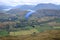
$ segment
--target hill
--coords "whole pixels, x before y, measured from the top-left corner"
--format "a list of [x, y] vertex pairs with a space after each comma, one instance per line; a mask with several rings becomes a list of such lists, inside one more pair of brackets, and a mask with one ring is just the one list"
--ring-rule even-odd
[[11, 6], [0, 4], [0, 10], [2, 10], [12, 8], [12, 6]]
[[50, 4], [52, 3], [46, 4], [45, 4], [41, 3], [43, 4], [38, 4], [33, 8], [34, 10], [43, 9], [53, 9], [60, 10], [60, 5]]
[[4, 37], [0, 37], [1, 40], [60, 40], [60, 30], [49, 30], [51, 31], [46, 31], [42, 33], [35, 34], [31, 35], [27, 35], [23, 36], [24, 35], [20, 36], [12, 36]]
[[35, 7], [35, 5], [18, 5], [13, 8], [17, 8], [23, 10], [29, 10]]
[[33, 19], [31, 20], [35, 19], [33, 20], [44, 18], [46, 17], [47, 19], [45, 20], [52, 18], [50, 19], [55, 18], [60, 18], [60, 10], [48, 9], [38, 9], [40, 10], [36, 10], [36, 12], [30, 14], [29, 19]]
[[[27, 37], [30, 37], [30, 38], [27, 38], [29, 40], [32, 38], [33, 34], [34, 36], [32, 40], [34, 40], [36, 32], [38, 32], [39, 34], [37, 34], [36, 36], [39, 36], [39, 37], [35, 37], [38, 39], [41, 37], [39, 36], [40, 34], [39, 32], [44, 32], [45, 33], [44, 31], [46, 30], [60, 30], [60, 10], [58, 8], [60, 7], [58, 5], [54, 5], [54, 4], [39, 4], [38, 6], [35, 6], [35, 7], [38, 7], [36, 8], [37, 10], [35, 10], [35, 8], [34, 9], [33, 12], [29, 11], [29, 9], [33, 8], [32, 4], [31, 6], [28, 6], [28, 5], [22, 5], [22, 6], [19, 5], [7, 11], [4, 11], [2, 10], [2, 11], [0, 11], [0, 34], [1, 36], [8, 36], [10, 32], [11, 33], [12, 32], [12, 35], [16, 35], [14, 34], [14, 31], [16, 34], [21, 36], [20, 34], [21, 33], [23, 36], [25, 32], [25, 34], [32, 34], [32, 36], [29, 36], [27, 35]], [[26, 14], [30, 14], [27, 17], [29, 17], [27, 20], [25, 17]], [[39, 5], [43, 5], [41, 6], [41, 9]], [[43, 33], [41, 35], [45, 35]], [[51, 6], [53, 6], [52, 8]], [[25, 10], [24, 8], [26, 8]], [[32, 30], [33, 28], [34, 30]], [[1, 30], [3, 30], [2, 32]], [[26, 31], [29, 30], [29, 31]], [[29, 32], [29, 33], [26, 32]], [[51, 8], [50, 7], [51, 7]], [[48, 33], [47, 33], [48, 34]], [[24, 38], [25, 38], [25, 37]], [[25, 40], [25, 39], [24, 40]]]

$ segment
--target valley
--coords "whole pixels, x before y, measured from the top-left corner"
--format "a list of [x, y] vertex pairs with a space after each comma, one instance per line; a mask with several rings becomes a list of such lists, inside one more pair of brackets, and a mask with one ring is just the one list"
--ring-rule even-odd
[[[3, 10], [3, 9], [2, 10], [0, 9], [1, 11], [0, 11], [0, 38], [1, 40], [43, 40], [46, 39], [46, 40], [50, 40], [51, 39], [51, 40], [54, 39], [56, 36], [57, 35], [57, 37], [59, 37], [58, 39], [60, 38], [60, 9], [58, 9], [60, 5], [54, 5], [54, 4], [38, 4], [38, 5], [18, 5], [18, 6], [16, 6], [6, 11], [6, 10]], [[51, 6], [54, 6], [51, 8]], [[45, 38], [45, 35], [47, 38]], [[10, 39], [11, 37], [12, 39]], [[50, 39], [48, 39], [49, 37]], [[47, 9], [46, 6], [47, 6]], [[53, 35], [56, 34], [56, 35]], [[55, 33], [53, 34], [53, 33]], [[16, 37], [18, 37], [16, 38]], [[51, 37], [53, 37], [51, 38]], [[49, 6], [50, 6], [50, 7]], [[25, 9], [24, 8], [25, 8]], [[35, 9], [34, 8], [35, 8]], [[58, 35], [57, 34], [58, 34]], [[18, 38], [18, 39], [17, 38]], [[57, 39], [57, 38], [56, 38]]]

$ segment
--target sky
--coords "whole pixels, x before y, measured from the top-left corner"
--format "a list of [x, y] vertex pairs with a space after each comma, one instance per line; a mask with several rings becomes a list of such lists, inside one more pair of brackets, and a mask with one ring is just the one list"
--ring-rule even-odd
[[0, 5], [3, 4], [15, 6], [16, 5], [26, 5], [24, 4], [31, 5], [35, 5], [41, 3], [51, 3], [56, 4], [60, 4], [60, 0], [0, 0]]

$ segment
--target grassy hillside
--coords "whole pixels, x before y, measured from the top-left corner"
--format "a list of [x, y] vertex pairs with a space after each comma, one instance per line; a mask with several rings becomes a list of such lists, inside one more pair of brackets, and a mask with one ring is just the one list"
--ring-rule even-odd
[[60, 40], [60, 30], [48, 30], [46, 31], [41, 33], [30, 35], [26, 35], [22, 36], [24, 35], [20, 36], [12, 36], [4, 37], [0, 37], [1, 40]]

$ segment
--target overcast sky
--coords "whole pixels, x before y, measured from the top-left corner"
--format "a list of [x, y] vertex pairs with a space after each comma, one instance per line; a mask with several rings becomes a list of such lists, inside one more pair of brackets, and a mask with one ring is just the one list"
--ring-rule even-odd
[[0, 0], [0, 6], [2, 4], [13, 5], [20, 5], [18, 4], [23, 5], [21, 4], [25, 5], [23, 4], [31, 5], [35, 5], [41, 3], [51, 3], [56, 4], [60, 4], [60, 0]]

